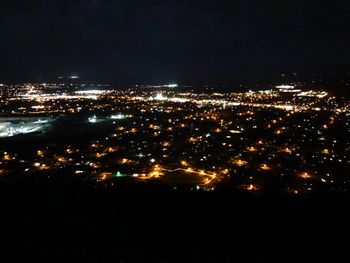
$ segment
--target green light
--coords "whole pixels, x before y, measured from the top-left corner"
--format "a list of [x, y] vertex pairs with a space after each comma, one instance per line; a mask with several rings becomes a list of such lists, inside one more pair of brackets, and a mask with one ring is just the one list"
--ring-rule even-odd
[[122, 177], [125, 176], [121, 173], [120, 172], [120, 171], [117, 171], [117, 173], [113, 175], [116, 177]]

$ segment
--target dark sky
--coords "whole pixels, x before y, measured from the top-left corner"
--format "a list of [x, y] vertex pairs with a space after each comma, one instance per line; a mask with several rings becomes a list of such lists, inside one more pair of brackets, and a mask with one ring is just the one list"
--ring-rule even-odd
[[199, 1], [185, 0], [178, 1], [86, 0], [51, 0], [0, 0], [0, 80], [34, 80], [38, 78], [55, 78], [61, 75], [79, 74], [83, 79], [131, 83], [141, 82], [145, 83], [170, 82], [174, 81], [182, 83], [235, 81], [253, 77], [258, 73], [268, 76], [285, 72], [302, 72], [335, 71], [350, 68], [350, 1], [344, 0], [264, 0]]

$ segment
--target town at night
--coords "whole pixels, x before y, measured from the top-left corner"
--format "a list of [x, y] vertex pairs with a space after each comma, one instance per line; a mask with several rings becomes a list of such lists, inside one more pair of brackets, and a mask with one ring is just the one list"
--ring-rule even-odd
[[179, 87], [175, 84], [155, 86], [137, 86], [114, 90], [110, 85], [66, 84], [25, 84], [3, 86], [1, 92], [0, 124], [1, 156], [0, 168], [2, 181], [10, 184], [22, 180], [46, 181], [61, 178], [68, 181], [88, 181], [96, 187], [119, 188], [121, 183], [157, 183], [175, 190], [182, 187], [197, 191], [214, 191], [221, 188], [242, 191], [276, 191], [294, 194], [323, 191], [346, 192], [350, 189], [350, 178], [347, 173], [350, 161], [350, 141], [343, 138], [349, 138], [350, 128], [350, 102], [322, 91], [302, 90], [291, 85], [281, 85], [263, 90], [239, 92], [221, 92], [209, 87]]
[[83, 263], [190, 263], [350, 262], [348, 243], [350, 225], [350, 1], [344, 0], [165, 0], [159, 1], [101, 0], [0, 0], [0, 263], [24, 262]]

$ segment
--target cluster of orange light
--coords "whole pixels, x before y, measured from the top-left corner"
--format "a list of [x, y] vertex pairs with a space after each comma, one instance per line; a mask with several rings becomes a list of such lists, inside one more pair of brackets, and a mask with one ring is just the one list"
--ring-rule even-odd
[[232, 162], [237, 166], [240, 167], [245, 166], [249, 163], [248, 162], [241, 159], [236, 159]]
[[63, 156], [58, 156], [55, 158], [58, 162], [63, 163], [67, 163], [68, 161], [68, 159]]
[[258, 150], [253, 146], [249, 147], [246, 149], [251, 152], [255, 152]]
[[329, 155], [330, 153], [331, 152], [327, 149], [323, 149], [322, 152], [324, 154]]
[[34, 163], [34, 165], [33, 165], [35, 169], [40, 170], [47, 170], [51, 168], [47, 165], [43, 163]]
[[108, 151], [110, 153], [116, 152], [117, 151], [117, 147], [109, 147], [105, 150]]
[[74, 152], [71, 148], [67, 148], [66, 151], [69, 155], [70, 154], [74, 153]]
[[99, 179], [102, 180], [106, 180], [111, 178], [112, 177], [112, 173], [108, 172], [104, 172], [99, 174]]
[[151, 129], [155, 129], [156, 130], [160, 129], [160, 126], [152, 124], [150, 124], [149, 127]]
[[310, 174], [307, 172], [300, 172], [302, 173], [298, 173], [297, 175], [302, 178], [305, 179], [307, 179], [312, 178], [311, 174]]
[[249, 191], [256, 191], [260, 189], [256, 186], [252, 184], [250, 184], [244, 187], [244, 188]]
[[90, 167], [96, 169], [101, 168], [101, 164], [98, 162], [92, 162], [88, 165], [90, 165]]
[[291, 154], [293, 149], [289, 147], [284, 147], [286, 148], [282, 148], [281, 151], [282, 152], [286, 153]]
[[182, 162], [181, 160], [181, 165], [186, 166], [190, 165], [188, 163], [188, 162], [183, 160]]
[[157, 178], [165, 174], [162, 171], [163, 168], [159, 165], [155, 165], [151, 168], [153, 169], [148, 173], [148, 177], [153, 178]]
[[8, 161], [12, 160], [11, 156], [6, 152], [5, 152], [2, 159], [4, 161]]
[[192, 137], [191, 137], [187, 140], [190, 142], [196, 142], [200, 139], [197, 137], [198, 138]]
[[266, 171], [271, 170], [271, 167], [264, 163], [265, 164], [261, 164], [260, 167], [260, 169]]
[[123, 159], [119, 160], [119, 163], [122, 164], [129, 164], [134, 163], [134, 161], [127, 158], [121, 158]]
[[100, 144], [96, 143], [92, 143], [91, 146], [91, 148], [99, 148], [102, 146]]
[[162, 146], [164, 147], [168, 147], [172, 144], [168, 141], [164, 141], [163, 143], [162, 141]]
[[107, 155], [106, 153], [96, 153], [95, 156], [97, 158], [101, 158]]

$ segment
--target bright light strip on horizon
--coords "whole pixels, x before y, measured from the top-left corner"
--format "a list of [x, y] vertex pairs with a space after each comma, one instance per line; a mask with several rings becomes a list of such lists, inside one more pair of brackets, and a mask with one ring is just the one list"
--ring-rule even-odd
[[36, 100], [57, 100], [61, 99], [65, 100], [80, 99], [93, 99], [95, 100], [99, 98], [97, 97], [99, 96], [90, 94], [84, 95], [68, 95], [64, 94], [60, 95], [56, 94], [25, 94], [24, 96], [23, 94], [21, 99]]
[[173, 98], [169, 98], [168, 100], [173, 102], [184, 103], [190, 101], [190, 99], [180, 98], [175, 97]]
[[125, 116], [122, 114], [118, 114], [116, 115], [111, 115], [110, 118], [113, 119], [122, 120], [120, 119], [125, 119]]
[[153, 88], [160, 88], [165, 87], [170, 88], [174, 88], [178, 87], [178, 84], [172, 83], [171, 84], [163, 85], [146, 85], [146, 87]]
[[[147, 100], [151, 100], [168, 101], [183, 103], [184, 102], [189, 102], [189, 101], [196, 104], [210, 104], [215, 105], [232, 106], [236, 107], [237, 106], [243, 106], [258, 107], [265, 108], [263, 107], [280, 109], [284, 110], [289, 111], [293, 110], [299, 106], [295, 105], [276, 104], [278, 105], [271, 104], [253, 103], [234, 102], [230, 102], [226, 100], [205, 99], [201, 100], [192, 100], [184, 98], [169, 98], [165, 97], [160, 93], [158, 93], [156, 97], [152, 97]], [[137, 97], [140, 99], [145, 100], [144, 98]]]
[[179, 86], [176, 84], [169, 84], [167, 85], [166, 86], [166, 87], [173, 88], [175, 88]]
[[322, 98], [327, 96], [328, 94], [328, 93], [324, 91], [320, 92], [310, 91], [306, 91], [304, 92], [300, 92], [300, 93], [296, 95], [302, 97], [313, 97]]
[[97, 95], [110, 92], [111, 91], [105, 90], [82, 90], [78, 91], [75, 91], [76, 94], [92, 94]]
[[278, 89], [294, 89], [294, 86], [290, 85], [280, 85], [275, 87]]

